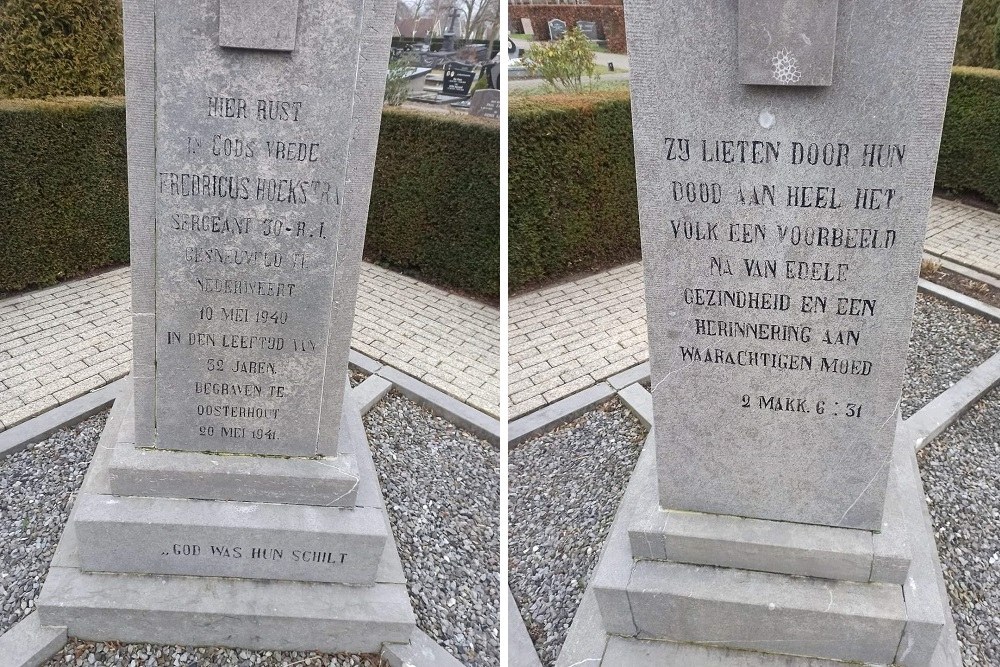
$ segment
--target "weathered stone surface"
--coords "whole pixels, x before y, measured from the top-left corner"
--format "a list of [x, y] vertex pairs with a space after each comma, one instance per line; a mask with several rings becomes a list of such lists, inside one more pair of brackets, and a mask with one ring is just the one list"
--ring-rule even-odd
[[[715, 648], [738, 648], [747, 665], [798, 665], [780, 653], [796, 653], [825, 659], [867, 656], [873, 664], [930, 665], [956, 665], [953, 627], [942, 638], [941, 625], [948, 616], [948, 599], [940, 573], [929, 522], [919, 523], [910, 516], [924, 501], [915, 467], [907, 474], [897, 461], [901, 506], [905, 505], [903, 527], [914, 560], [905, 585], [854, 583], [653, 561], [624, 562], [610, 555], [629, 548], [628, 526], [635, 525], [643, 513], [639, 509], [655, 493], [653, 446], [647, 443], [623, 498], [594, 576], [571, 628], [558, 664], [563, 667], [587, 660], [606, 665], [631, 664], [612, 661], [612, 657], [632, 653], [611, 653], [615, 638], [603, 650], [613, 627], [628, 629], [630, 615], [643, 638], [657, 633], [660, 639], [713, 643]], [[913, 459], [911, 442], [901, 425], [895, 456], [904, 451]], [[773, 651], [772, 662], [744, 651]], [[715, 650], [708, 652], [704, 665], [714, 665]], [[677, 656], [696, 655], [679, 646]], [[594, 595], [600, 590], [600, 608]], [[932, 658], [926, 651], [937, 650]]]
[[655, 470], [648, 466], [635, 469], [633, 476], [639, 497], [629, 529], [632, 557], [636, 559], [661, 560], [864, 583], [871, 582], [901, 584], [905, 582], [910, 563], [909, 549], [900, 515], [900, 492], [894, 482], [887, 500], [887, 509], [882, 534], [860, 530], [658, 509]]
[[65, 643], [67, 639], [66, 628], [42, 626], [37, 612], [33, 612], [0, 636], [0, 667], [37, 667], [48, 661]]
[[281, 51], [292, 51], [295, 47], [299, 0], [219, 0], [219, 45], [225, 47]]
[[627, 596], [640, 637], [719, 646], [730, 648], [880, 664], [892, 664], [906, 621], [902, 587], [884, 584], [859, 584], [663, 562], [641, 561], [635, 567], [627, 589]]
[[[886, 5], [854, 0], [838, 0], [835, 32], [808, 38], [835, 45], [831, 87], [746, 86], [738, 69], [739, 3], [626, 0], [640, 217], [647, 297], [661, 504], [664, 508], [870, 530], [880, 529], [924, 229], [930, 203], [960, 4], [959, 0], [924, 0]], [[759, 2], [772, 11], [788, 3]]]
[[671, 642], [630, 639], [615, 636], [609, 639], [604, 657], [605, 665], [675, 665], [687, 667], [844, 667], [844, 662], [742, 651], [738, 651]]
[[834, 54], [836, 44], [838, 0], [739, 0], [739, 81], [745, 84], [803, 86], [828, 86], [832, 83]]
[[[349, 443], [341, 443], [341, 453], [331, 457], [288, 458], [213, 454], [140, 448], [134, 444], [134, 411], [129, 403], [108, 464], [108, 492], [115, 495], [130, 496], [157, 496], [169, 498], [182, 498], [347, 507], [355, 506], [360, 479], [356, 457]], [[130, 401], [130, 393], [122, 399]], [[342, 439], [348, 434], [342, 430]]]
[[[137, 192], [132, 234], [142, 248], [155, 247], [155, 381], [143, 386], [137, 444], [177, 450], [293, 455], [335, 454], [354, 300], [367, 207], [391, 22], [387, 3], [370, 6], [351, 0], [255, 0], [251, 3], [207, 0], [155, 4], [155, 35], [145, 30], [145, 13], [126, 13], [127, 65], [134, 71], [156, 66], [157, 75], [142, 97], [145, 113], [155, 113], [156, 127], [136, 124], [129, 147], [143, 140], [155, 144], [155, 166], [135, 173]], [[148, 340], [138, 339], [137, 359], [150, 369]], [[156, 431], [152, 434], [148, 402], [155, 397]], [[152, 208], [155, 224], [145, 215]]]
[[86, 572], [108, 572], [301, 581], [372, 584], [388, 538], [379, 508], [335, 508], [288, 505], [82, 494], [77, 499], [73, 519], [79, 541], [81, 569]]

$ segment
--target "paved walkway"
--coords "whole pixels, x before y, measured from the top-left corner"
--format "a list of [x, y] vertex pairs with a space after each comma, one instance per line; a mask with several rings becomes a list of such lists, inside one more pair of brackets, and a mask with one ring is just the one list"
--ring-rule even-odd
[[[648, 359], [642, 265], [636, 263], [511, 298], [509, 305], [509, 416], [513, 419], [567, 396]], [[935, 197], [930, 215], [925, 250], [985, 273], [1000, 276], [1000, 215]]]
[[[124, 268], [0, 301], [0, 431], [128, 374], [131, 361], [130, 269]], [[351, 347], [407, 373], [495, 417], [499, 415], [499, 311], [367, 263], [362, 272]]]
[[926, 252], [996, 277], [1000, 277], [1000, 215], [952, 201], [935, 198], [930, 218], [924, 248]]

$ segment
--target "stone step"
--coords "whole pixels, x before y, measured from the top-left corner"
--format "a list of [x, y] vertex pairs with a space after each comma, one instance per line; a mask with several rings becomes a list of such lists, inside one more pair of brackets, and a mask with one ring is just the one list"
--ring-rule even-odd
[[895, 471], [890, 476], [881, 532], [745, 518], [723, 515], [667, 510], [658, 507], [656, 470], [645, 466], [634, 473], [636, 492], [643, 500], [635, 506], [628, 528], [633, 559], [669, 561], [864, 583], [875, 582], [903, 585], [912, 562], [900, 504], [901, 492]]
[[363, 586], [329, 583], [251, 580], [230, 578], [95, 573], [81, 572], [75, 522], [71, 520], [64, 532], [36, 606], [42, 625], [66, 627], [70, 636], [88, 640], [256, 649], [363, 653], [378, 652], [384, 643], [407, 643], [415, 628], [415, 619], [395, 554], [384, 554], [375, 585]]
[[115, 444], [107, 466], [107, 485], [111, 494], [127, 496], [157, 496], [179, 498], [352, 507], [356, 504], [359, 485], [358, 463], [349, 440], [352, 434], [344, 427], [341, 432], [340, 453], [334, 456], [316, 457], [273, 457], [160, 450], [136, 446], [134, 423], [134, 401], [130, 391], [125, 397], [128, 403], [120, 428], [112, 435]]
[[634, 564], [626, 584], [597, 578], [593, 586], [608, 633], [736, 649], [877, 664], [892, 664], [907, 620], [902, 587], [889, 584], [845, 582], [668, 562], [640, 561]]
[[355, 509], [128, 496], [81, 493], [74, 508], [73, 520], [79, 542], [80, 564], [82, 571], [301, 581], [374, 585], [376, 574], [389, 534], [380, 508], [359, 507]]

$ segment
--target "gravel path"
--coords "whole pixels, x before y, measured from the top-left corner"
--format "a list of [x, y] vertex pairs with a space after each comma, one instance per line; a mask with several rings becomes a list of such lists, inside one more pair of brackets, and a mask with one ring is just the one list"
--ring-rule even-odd
[[935, 536], [951, 601], [959, 639], [963, 647], [964, 667], [1000, 665], [1000, 482], [1000, 390], [994, 390], [937, 439], [919, 452], [918, 459], [935, 531]]
[[499, 530], [499, 451], [392, 391], [366, 415], [364, 420], [408, 582], [408, 588], [420, 628], [468, 666], [499, 666], [500, 535]]
[[901, 410], [905, 420], [931, 400], [968, 374], [972, 369], [1000, 350], [1000, 325], [980, 316], [921, 292], [918, 296], [903, 388]]
[[616, 399], [549, 433], [519, 445], [509, 455], [509, 584], [544, 664], [553, 664], [584, 592], [642, 446], [645, 430], [631, 412]]
[[106, 411], [79, 424], [56, 433], [46, 440], [0, 460], [0, 635], [34, 609], [34, 601], [40, 590], [66, 521], [69, 499], [81, 483], [107, 417]]
[[[420, 627], [469, 665], [499, 665], [499, 455], [496, 449], [393, 393], [365, 419], [405, 568], [419, 578], [410, 587]], [[33, 609], [68, 513], [68, 500], [79, 487], [107, 417], [105, 412], [76, 426], [65, 429], [29, 449], [0, 461], [0, 635]], [[379, 656], [366, 656], [100, 643], [73, 640], [46, 665], [84, 665], [142, 667], [212, 666], [229, 667], [312, 665], [327, 667], [385, 667]]]
[[128, 644], [129, 645], [72, 641], [64, 647], [63, 651], [52, 658], [44, 667], [103, 667], [107, 666], [126, 667], [292, 667], [389, 667], [378, 655], [332, 655], [300, 652], [262, 651], [253, 651], [219, 648], [201, 648]]

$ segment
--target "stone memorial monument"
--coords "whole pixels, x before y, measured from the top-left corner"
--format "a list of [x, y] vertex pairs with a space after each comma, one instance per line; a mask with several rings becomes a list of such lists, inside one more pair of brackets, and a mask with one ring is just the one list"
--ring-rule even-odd
[[560, 39], [565, 35], [567, 27], [566, 22], [559, 19], [550, 19], [548, 23], [549, 34], [550, 40], [554, 41]]
[[601, 559], [559, 661], [566, 666], [588, 659], [610, 665], [827, 665], [828, 661], [905, 666], [957, 664], [948, 605], [912, 448], [899, 421], [899, 404], [925, 227], [929, 210], [961, 0], [918, 0], [902, 3], [849, 0], [742, 0], [730, 2], [626, 0], [635, 147], [650, 346], [654, 431], [636, 469]]
[[85, 639], [342, 652], [377, 652], [388, 643], [406, 644], [416, 624], [358, 410], [345, 394], [348, 354], [395, 5], [387, 0], [128, 0], [124, 1], [134, 350], [130, 392], [115, 405], [37, 604], [41, 621]]

